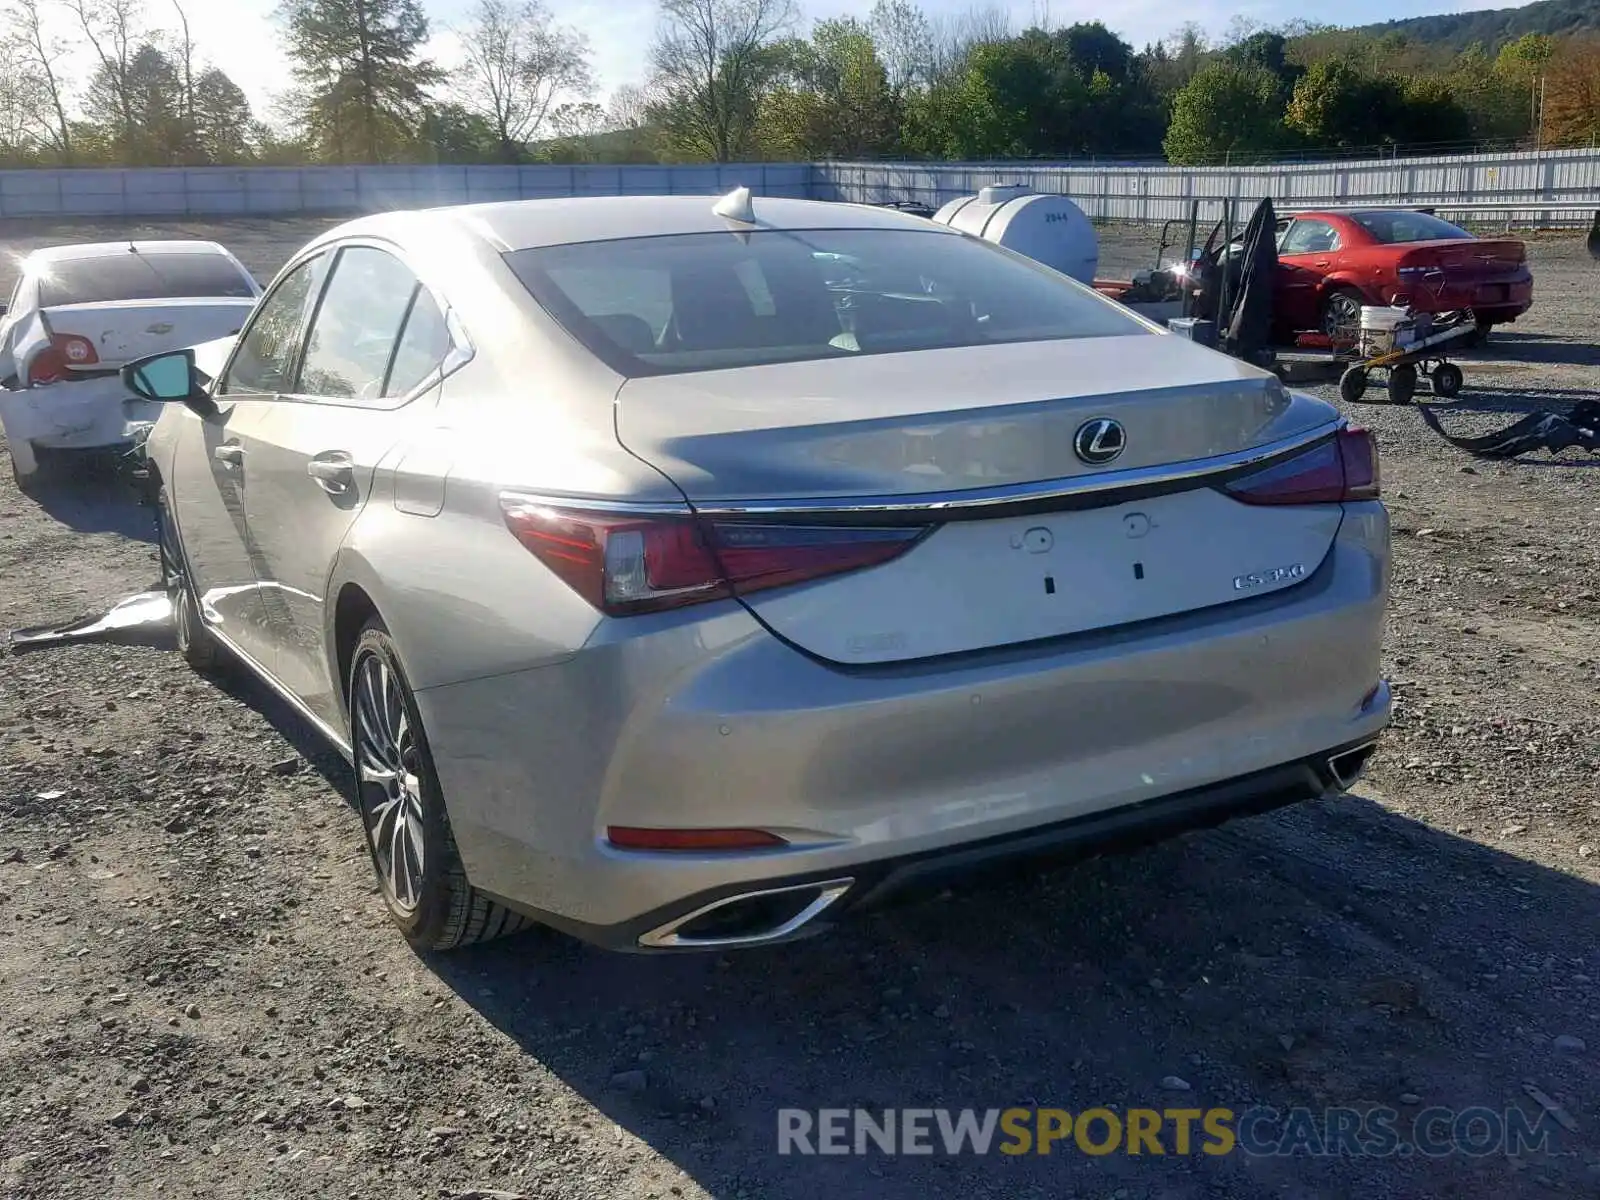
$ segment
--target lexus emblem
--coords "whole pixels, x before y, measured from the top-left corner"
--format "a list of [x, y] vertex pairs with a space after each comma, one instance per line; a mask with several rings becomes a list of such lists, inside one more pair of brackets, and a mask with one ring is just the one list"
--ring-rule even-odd
[[1124, 428], [1118, 421], [1108, 418], [1097, 418], [1079, 426], [1074, 438], [1074, 449], [1077, 456], [1085, 463], [1091, 465], [1105, 465], [1117, 459], [1126, 448], [1126, 436]]

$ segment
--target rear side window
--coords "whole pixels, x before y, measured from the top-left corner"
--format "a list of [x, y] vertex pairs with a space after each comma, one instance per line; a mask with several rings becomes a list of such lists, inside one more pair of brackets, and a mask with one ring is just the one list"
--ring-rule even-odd
[[1352, 219], [1377, 241], [1384, 244], [1394, 244], [1438, 240], [1473, 239], [1473, 234], [1427, 213], [1400, 211], [1372, 211], [1352, 214]]
[[451, 340], [443, 313], [427, 289], [419, 287], [395, 352], [384, 394], [391, 398], [402, 397], [416, 388], [438, 370], [451, 348]]
[[302, 264], [286, 275], [258, 307], [229, 368], [226, 379], [219, 390], [221, 394], [257, 393], [270, 394], [288, 391], [295, 359], [299, 349], [307, 308], [325, 273], [329, 255], [323, 254]]
[[636, 376], [974, 345], [1145, 334], [1150, 331], [1129, 313], [1069, 279], [975, 239], [943, 231], [826, 229], [656, 236], [530, 248], [506, 254], [507, 263], [542, 306], [602, 360], [623, 375]]
[[154, 299], [217, 297], [250, 298], [256, 294], [252, 281], [229, 259], [216, 253], [198, 252], [139, 254], [130, 251], [125, 254], [54, 262], [41, 267], [39, 275], [40, 307], [50, 307], [67, 304]]
[[1328, 222], [1311, 219], [1303, 219], [1294, 221], [1279, 248], [1279, 253], [1287, 255], [1317, 253], [1329, 253], [1339, 249], [1339, 239], [1337, 231]]
[[384, 397], [389, 368], [419, 284], [414, 275], [396, 257], [376, 248], [356, 246], [342, 250], [313, 320], [296, 391], [302, 394], [367, 404]]

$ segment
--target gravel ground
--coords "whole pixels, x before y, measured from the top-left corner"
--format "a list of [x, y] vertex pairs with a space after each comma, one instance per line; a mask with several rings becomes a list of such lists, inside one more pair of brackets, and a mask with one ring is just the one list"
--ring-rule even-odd
[[[1367, 406], [1358, 413], [1379, 435], [1397, 546], [1388, 670], [1399, 699], [1397, 720], [1359, 793], [1253, 819], [1135, 853], [879, 913], [821, 940], [722, 958], [614, 957], [539, 933], [449, 956], [419, 959], [385, 926], [339, 761], [246, 677], [196, 678], [166, 645], [81, 645], [0, 659], [0, 1196], [745, 1198], [1108, 1197], [1131, 1199], [1600, 1195], [1600, 785], [1598, 778], [1600, 475], [1581, 453], [1502, 466], [1475, 463], [1433, 437], [1412, 410]], [[1401, 1134], [1429, 1106], [1542, 1114], [1529, 1086], [1567, 1117], [1541, 1152], [1380, 1157], [1174, 1154], [1088, 1156], [1064, 1142], [1052, 1156], [796, 1158], [776, 1155], [777, 1109], [834, 1107], [1395, 1108]], [[154, 580], [147, 514], [110, 475], [25, 500], [0, 472], [0, 627], [27, 626], [94, 609]], [[1469, 367], [1467, 390], [1448, 422], [1475, 429], [1595, 392], [1599, 270], [1571, 239], [1535, 243], [1538, 308]], [[0, 243], [13, 254], [50, 240], [173, 233], [219, 237], [264, 278], [320, 222], [243, 221], [206, 226], [7, 228]], [[1147, 264], [1149, 234], [1118, 229], [1105, 236], [1108, 269]]]

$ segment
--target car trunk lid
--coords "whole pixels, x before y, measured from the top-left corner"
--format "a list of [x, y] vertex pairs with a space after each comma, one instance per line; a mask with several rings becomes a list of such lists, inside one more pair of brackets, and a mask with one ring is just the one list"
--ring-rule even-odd
[[51, 368], [51, 378], [90, 378], [113, 375], [126, 363], [151, 355], [195, 345], [238, 331], [256, 302], [246, 298], [182, 298], [66, 304], [45, 308], [32, 315], [15, 340], [14, 358], [19, 379], [25, 381], [40, 374], [32, 369], [42, 354], [61, 359]]
[[1453, 277], [1468, 277], [1484, 275], [1499, 275], [1520, 270], [1527, 260], [1524, 243], [1516, 239], [1449, 239], [1414, 244], [1405, 251], [1399, 263], [1401, 268], [1438, 268]]
[[[629, 380], [618, 396], [617, 425], [622, 444], [674, 480], [723, 546], [756, 526], [921, 525], [930, 529], [920, 542], [890, 562], [817, 581], [740, 597], [771, 629], [807, 651], [835, 662], [885, 663], [973, 651], [1150, 619], [1264, 594], [1305, 580], [1327, 553], [1343, 513], [1338, 503], [1252, 508], [1213, 488], [1217, 475], [1331, 432], [1336, 414], [1320, 402], [1291, 396], [1271, 376], [1174, 336], [1139, 336], [891, 354]], [[1110, 462], [1085, 462], [1074, 444], [1106, 420], [1120, 425], [1124, 448]]]

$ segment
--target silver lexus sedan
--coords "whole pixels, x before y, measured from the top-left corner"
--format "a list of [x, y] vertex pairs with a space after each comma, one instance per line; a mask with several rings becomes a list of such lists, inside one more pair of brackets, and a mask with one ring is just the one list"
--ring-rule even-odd
[[160, 504], [162, 559], [187, 659], [200, 668], [224, 654], [259, 675], [351, 758], [372, 860], [393, 921], [418, 948], [449, 948], [538, 922], [620, 950], [751, 946], [799, 936], [904, 886], [984, 864], [1089, 853], [1336, 791], [1358, 776], [1390, 711], [1380, 665], [1389, 531], [1372, 438], [1269, 375], [1165, 332], [1047, 268], [951, 229], [884, 209], [734, 196], [582, 198], [473, 206], [363, 218], [325, 233], [288, 261], [237, 338], [129, 365], [128, 386], [165, 406], [147, 449]]

